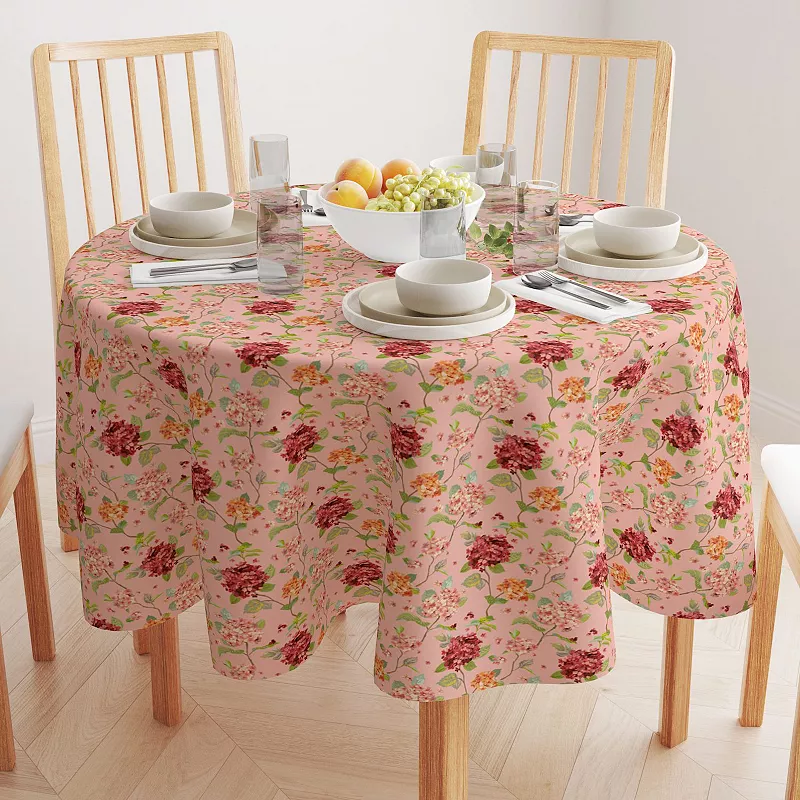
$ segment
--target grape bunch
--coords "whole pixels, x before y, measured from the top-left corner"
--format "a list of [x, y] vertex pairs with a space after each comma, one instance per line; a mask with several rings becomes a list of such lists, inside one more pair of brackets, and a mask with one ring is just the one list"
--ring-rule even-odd
[[448, 173], [443, 169], [424, 168], [420, 175], [398, 175], [393, 178], [387, 179], [384, 192], [367, 203], [365, 210], [393, 212], [413, 212], [455, 206], [463, 199], [466, 204], [472, 201], [474, 186], [470, 180], [469, 173]]

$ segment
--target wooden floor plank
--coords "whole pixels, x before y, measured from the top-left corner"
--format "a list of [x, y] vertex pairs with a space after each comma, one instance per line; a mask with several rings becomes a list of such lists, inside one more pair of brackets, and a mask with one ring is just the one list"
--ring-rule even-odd
[[378, 603], [365, 603], [351, 608], [334, 619], [325, 635], [356, 662], [368, 645], [373, 642], [378, 620]]
[[53, 800], [56, 794], [54, 789], [42, 774], [26, 752], [16, 743], [16, 765], [13, 772], [0, 772], [0, 798], [4, 800], [14, 792], [25, 792], [40, 796], [48, 796]]
[[235, 747], [202, 796], [200, 800], [289, 800], [286, 796], [248, 756], [240, 748]]
[[676, 800], [676, 796], [683, 800], [706, 800], [712, 779], [712, 774], [700, 766], [679, 750], [662, 746], [657, 734], [653, 733], [643, 772], [640, 779], [635, 800]]
[[771, 782], [786, 776], [789, 762], [789, 750], [769, 747], [756, 746], [741, 742], [727, 742], [690, 736], [680, 747], [683, 752], [710, 772], [717, 775], [725, 775], [759, 781]]
[[709, 800], [749, 800], [784, 800], [785, 794], [785, 783], [764, 782], [732, 777], [723, 775], [715, 777], [712, 783], [712, 789], [720, 784], [724, 785], [736, 794], [730, 798], [719, 791], [719, 797], [709, 794]]

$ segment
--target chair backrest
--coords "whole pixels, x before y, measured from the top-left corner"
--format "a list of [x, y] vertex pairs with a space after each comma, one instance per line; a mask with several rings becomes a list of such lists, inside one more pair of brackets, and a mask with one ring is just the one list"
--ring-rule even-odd
[[106, 63], [110, 59], [126, 59], [128, 91], [142, 212], [146, 213], [148, 205], [147, 175], [135, 59], [154, 57], [155, 63], [168, 185], [171, 192], [177, 190], [176, 166], [164, 56], [172, 54], [184, 54], [198, 186], [199, 190], [206, 190], [206, 171], [194, 55], [197, 51], [214, 51], [229, 191], [238, 192], [246, 190], [247, 184], [242, 145], [240, 113], [233, 50], [229, 36], [221, 32], [206, 33], [155, 38], [95, 42], [42, 44], [33, 52], [33, 70], [53, 288], [54, 313], [58, 314], [65, 268], [70, 255], [51, 75], [51, 62], [68, 62], [87, 227], [89, 239], [96, 234], [95, 219], [78, 65], [79, 61], [96, 61], [105, 138], [111, 199], [115, 223], [122, 221], [120, 187]]
[[539, 180], [541, 175], [551, 58], [555, 55], [571, 56], [571, 65], [560, 185], [563, 191], [569, 191], [577, 105], [580, 58], [599, 57], [600, 64], [589, 182], [589, 195], [598, 196], [610, 58], [627, 59], [628, 63], [617, 185], [617, 202], [623, 202], [625, 197], [638, 60], [655, 60], [655, 75], [645, 201], [647, 205], [663, 207], [665, 200], [667, 157], [672, 101], [673, 49], [667, 42], [659, 41], [608, 40], [556, 37], [483, 31], [476, 36], [473, 49], [464, 140], [464, 154], [475, 154], [480, 140], [485, 112], [491, 52], [497, 50], [513, 51], [505, 141], [509, 144], [514, 142], [518, 89], [522, 52], [541, 53], [541, 66], [532, 177]]

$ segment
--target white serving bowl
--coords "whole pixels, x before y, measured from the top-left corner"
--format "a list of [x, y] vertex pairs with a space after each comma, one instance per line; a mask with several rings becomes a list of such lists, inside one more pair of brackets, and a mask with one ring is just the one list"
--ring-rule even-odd
[[681, 219], [678, 214], [663, 209], [647, 207], [625, 206], [599, 210], [594, 214], [593, 230], [597, 245], [608, 252], [635, 258], [646, 258], [668, 251], [676, 246], [680, 232]]
[[443, 169], [447, 171], [468, 172], [471, 180], [474, 183], [476, 179], [476, 155], [457, 155], [455, 156], [447, 156], [434, 159], [430, 162], [429, 166], [434, 169]]
[[183, 239], [205, 239], [222, 233], [231, 227], [234, 213], [233, 198], [220, 193], [195, 191], [196, 192], [176, 192], [159, 196], [150, 200], [149, 206], [151, 223], [158, 233], [164, 236]]
[[395, 285], [400, 302], [407, 308], [422, 314], [439, 317], [466, 314], [484, 306], [487, 302], [492, 285], [492, 273], [490, 268], [481, 263], [459, 259], [440, 258], [436, 259], [421, 259], [400, 265], [395, 272]]
[[[337, 233], [348, 244], [371, 259], [383, 262], [398, 263], [419, 260], [420, 212], [389, 212], [361, 210], [330, 203], [325, 198], [326, 191], [334, 184], [328, 183], [318, 191], [319, 202]], [[473, 191], [474, 200], [465, 206], [465, 220], [467, 227], [474, 221], [485, 195], [482, 187], [476, 187]]]

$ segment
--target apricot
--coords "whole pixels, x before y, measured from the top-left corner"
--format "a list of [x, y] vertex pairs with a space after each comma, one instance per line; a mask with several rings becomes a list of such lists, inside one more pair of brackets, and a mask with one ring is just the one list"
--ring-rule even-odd
[[399, 158], [389, 160], [381, 169], [383, 181], [383, 188], [385, 188], [386, 180], [394, 177], [398, 175], [420, 174], [421, 170], [415, 163], [407, 159]]
[[367, 193], [368, 198], [376, 198], [381, 191], [383, 183], [383, 177], [381, 171], [373, 164], [364, 158], [351, 158], [342, 163], [337, 170], [335, 177], [335, 182], [348, 181], [353, 181], [363, 187]]
[[330, 187], [324, 199], [331, 203], [352, 208], [361, 209], [365, 208], [370, 198], [363, 186], [352, 180], [341, 180]]

